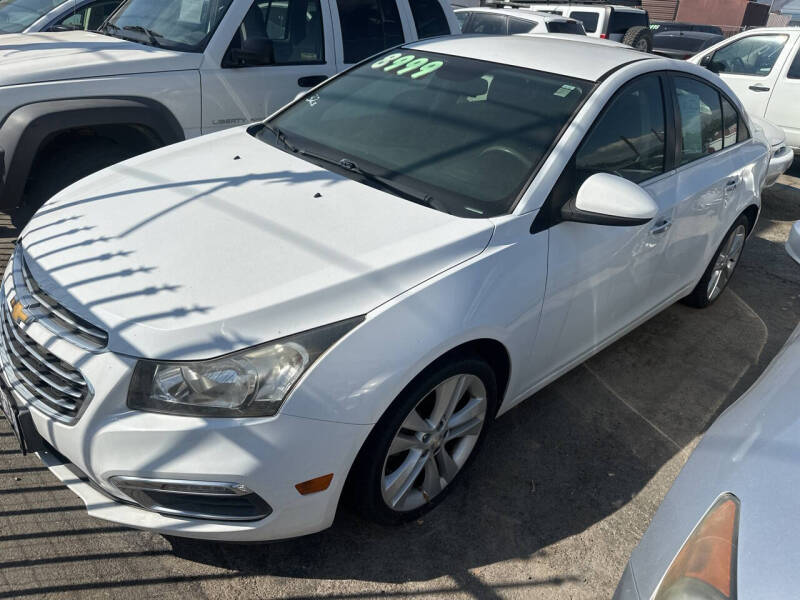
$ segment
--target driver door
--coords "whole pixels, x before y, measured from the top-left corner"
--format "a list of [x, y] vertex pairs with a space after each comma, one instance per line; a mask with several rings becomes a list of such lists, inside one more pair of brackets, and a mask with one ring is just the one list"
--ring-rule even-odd
[[336, 73], [332, 17], [326, 0], [255, 0], [233, 37], [220, 67], [202, 69], [203, 134], [230, 127], [260, 121], [293, 99], [299, 92], [314, 86]]

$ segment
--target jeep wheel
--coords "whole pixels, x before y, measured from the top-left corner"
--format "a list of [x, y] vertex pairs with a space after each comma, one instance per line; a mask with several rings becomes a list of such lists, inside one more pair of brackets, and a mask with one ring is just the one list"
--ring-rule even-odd
[[624, 36], [622, 41], [623, 43], [643, 52], [651, 52], [653, 47], [653, 38], [651, 30], [649, 28], [642, 26], [636, 26], [628, 29]]

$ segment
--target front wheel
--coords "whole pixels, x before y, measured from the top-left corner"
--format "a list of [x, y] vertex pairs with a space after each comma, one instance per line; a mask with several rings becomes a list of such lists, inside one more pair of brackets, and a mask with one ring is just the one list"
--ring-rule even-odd
[[690, 295], [683, 299], [683, 303], [699, 308], [703, 308], [715, 302], [727, 286], [739, 262], [745, 243], [749, 226], [749, 220], [745, 215], [741, 215], [729, 230], [716, 252], [700, 281]]
[[465, 357], [442, 365], [410, 385], [395, 401], [373, 430], [358, 457], [351, 482], [351, 492], [362, 515], [374, 521], [391, 524], [413, 520], [431, 509], [441, 501], [476, 453], [495, 413], [497, 394], [495, 377], [491, 368], [479, 358]]

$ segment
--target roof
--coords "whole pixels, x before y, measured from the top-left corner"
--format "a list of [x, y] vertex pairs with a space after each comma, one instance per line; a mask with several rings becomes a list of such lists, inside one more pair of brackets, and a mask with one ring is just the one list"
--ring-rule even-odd
[[[537, 1], [533, 1], [530, 5], [543, 9], [550, 10], [554, 8], [563, 9], [596, 10], [603, 10], [607, 7], [613, 8], [615, 11], [632, 12], [645, 12], [644, 8], [637, 6], [609, 4], [597, 2], [595, 3], [587, 3], [583, 4], [579, 2], [553, 2], [541, 3]], [[525, 2], [525, 0], [520, 1]]]
[[521, 36], [467, 35], [448, 36], [410, 43], [406, 46], [443, 54], [499, 63], [553, 73], [557, 73], [584, 80], [596, 81], [610, 70], [633, 61], [653, 59], [657, 57], [616, 43], [583, 36], [562, 36], [551, 34], [532, 35]]
[[553, 22], [551, 21], [565, 22], [574, 21], [574, 19], [556, 14], [540, 12], [524, 8], [517, 9], [505, 8], [475, 7], [458, 8], [454, 12], [472, 12], [481, 13], [500, 14], [531, 21], [542, 22]]

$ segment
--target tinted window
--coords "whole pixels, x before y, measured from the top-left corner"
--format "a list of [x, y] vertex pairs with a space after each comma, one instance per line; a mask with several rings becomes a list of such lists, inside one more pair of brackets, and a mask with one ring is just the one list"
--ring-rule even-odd
[[787, 77], [791, 79], [800, 79], [800, 50], [798, 50], [792, 63], [787, 73]]
[[[261, 1], [257, 0], [250, 8], [233, 39], [229, 50], [227, 66], [247, 66], [247, 62], [240, 64], [231, 50], [259, 48], [265, 52], [260, 61], [250, 63], [259, 65], [306, 64], [318, 64], [324, 62], [324, 43], [321, 8], [318, 0], [283, 0]], [[242, 47], [245, 39], [247, 48]]]
[[681, 128], [682, 152], [679, 164], [683, 165], [717, 151], [723, 148], [723, 120], [719, 93], [711, 87], [696, 80], [677, 76], [675, 80]]
[[599, 18], [599, 14], [595, 12], [572, 11], [569, 16], [582, 22], [584, 26], [585, 31], [589, 33], [593, 33], [597, 31]]
[[455, 14], [459, 24], [459, 25], [463, 32], [463, 29], [464, 25], [468, 18], [470, 13], [466, 11], [456, 11]]
[[618, 10], [612, 10], [608, 30], [608, 34], [623, 34], [632, 27], [637, 26], [643, 26], [648, 27], [649, 23], [648, 18], [646, 13], [638, 11], [631, 12]]
[[450, 33], [449, 26], [446, 17], [438, 0], [410, 0], [410, 6], [419, 38], [422, 39], [442, 35], [446, 35]]
[[488, 13], [482, 13], [476, 12], [472, 14], [470, 19], [462, 29], [463, 33], [502, 35], [506, 35], [508, 32], [507, 23], [508, 19], [506, 16]]
[[10, 0], [0, 1], [0, 33], [17, 33], [22, 31], [31, 25], [41, 17], [57, 6], [61, 4], [64, 0], [30, 0], [26, 1]]
[[581, 28], [579, 24], [573, 21], [554, 21], [547, 24], [548, 31], [552, 33], [574, 34], [581, 35], [585, 35], [585, 31]]
[[[280, 128], [288, 143], [328, 159], [324, 167], [335, 170], [345, 156], [363, 171], [388, 180], [419, 199], [429, 197], [428, 205], [463, 217], [483, 217], [507, 213], [541, 161], [545, 159], [558, 136], [593, 84], [563, 76], [453, 56], [447, 56], [416, 50], [394, 50], [332, 80], [315, 91], [315, 102], [297, 102], [268, 122]], [[256, 134], [262, 141], [286, 149], [267, 128]], [[380, 188], [374, 180], [368, 181], [351, 169], [341, 173]]]
[[722, 100], [723, 134], [724, 148], [737, 143], [739, 138], [738, 131], [739, 117], [738, 113], [731, 103], [723, 97]]
[[342, 32], [344, 63], [354, 63], [387, 48], [403, 43], [404, 39], [400, 17], [395, 0], [337, 0], [338, 9]]
[[521, 34], [528, 33], [534, 30], [537, 26], [537, 22], [523, 20], [521, 19], [509, 18], [508, 29], [508, 34]]
[[719, 73], [726, 73], [765, 76], [770, 73], [788, 38], [784, 35], [754, 35], [737, 40], [718, 50], [714, 53], [708, 66], [713, 71]]
[[658, 77], [649, 76], [640, 79], [627, 86], [612, 99], [581, 146], [576, 156], [576, 166], [579, 183], [598, 171], [612, 173], [638, 183], [665, 172], [665, 117], [661, 85]]
[[93, 31], [98, 29], [120, 4], [122, 0], [99, 0], [80, 9], [55, 24], [50, 28], [53, 30], [84, 30]]

